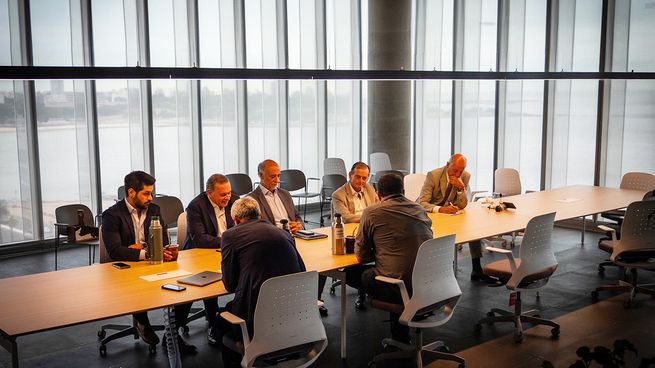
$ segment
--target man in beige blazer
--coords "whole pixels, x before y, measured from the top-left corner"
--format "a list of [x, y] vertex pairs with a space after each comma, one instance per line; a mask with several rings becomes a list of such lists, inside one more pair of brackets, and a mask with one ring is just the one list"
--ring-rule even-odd
[[332, 195], [332, 208], [334, 213], [340, 213], [345, 223], [359, 223], [363, 210], [369, 206], [378, 203], [379, 201], [376, 191], [368, 181], [370, 174], [370, 170], [368, 165], [362, 162], [356, 162], [352, 167], [349, 173], [349, 182], [337, 189]]
[[[368, 181], [370, 174], [370, 169], [368, 165], [362, 162], [356, 162], [352, 167], [349, 173], [349, 181], [335, 191], [332, 195], [332, 209], [333, 213], [340, 213], [345, 223], [359, 223], [364, 209], [372, 205], [379, 203], [379, 198], [374, 188]], [[355, 302], [355, 308], [358, 310], [365, 310], [365, 293], [361, 287], [358, 290], [358, 296]], [[353, 272], [359, 276], [364, 269], [363, 266], [353, 266], [346, 271]]]
[[[467, 160], [463, 155], [458, 153], [452, 156], [445, 166], [434, 170], [428, 173], [417, 202], [420, 203], [427, 212], [454, 214], [466, 207], [468, 203], [468, 185], [470, 178], [470, 174], [465, 169], [467, 164]], [[482, 270], [480, 260], [482, 256], [481, 245], [481, 241], [474, 241], [469, 243], [472, 260], [472, 266], [471, 280], [478, 281], [494, 282], [495, 280], [485, 275]]]

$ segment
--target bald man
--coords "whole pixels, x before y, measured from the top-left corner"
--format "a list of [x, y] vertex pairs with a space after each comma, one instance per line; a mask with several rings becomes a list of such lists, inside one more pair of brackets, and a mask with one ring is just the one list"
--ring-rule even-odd
[[[420, 203], [427, 212], [450, 214], [454, 214], [466, 207], [468, 203], [468, 185], [470, 178], [470, 174], [465, 170], [467, 163], [466, 157], [459, 153], [453, 155], [449, 160], [444, 167], [439, 168], [428, 173], [417, 202]], [[478, 281], [494, 282], [495, 280], [485, 275], [482, 270], [480, 260], [482, 256], [481, 245], [480, 241], [469, 242], [469, 244], [472, 260], [472, 266], [471, 280]]]

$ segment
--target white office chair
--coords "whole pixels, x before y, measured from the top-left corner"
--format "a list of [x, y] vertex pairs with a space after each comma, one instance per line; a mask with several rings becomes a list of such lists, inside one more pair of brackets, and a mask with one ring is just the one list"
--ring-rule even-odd
[[627, 208], [621, 230], [621, 239], [613, 238], [612, 254], [610, 260], [616, 265], [624, 268], [631, 273], [628, 281], [619, 280], [618, 285], [604, 285], [592, 292], [592, 299], [597, 301], [599, 291], [609, 290], [614, 291], [628, 291], [628, 296], [625, 303], [626, 307], [630, 307], [636, 294], [640, 293], [655, 296], [655, 284], [638, 284], [637, 269], [655, 270], [655, 201], [644, 200], [630, 204]]
[[345, 164], [344, 160], [340, 158], [325, 158], [323, 163], [324, 169], [323, 175], [327, 175], [336, 174], [344, 176], [346, 178], [348, 178], [348, 173]]
[[403, 179], [404, 182], [405, 196], [412, 201], [416, 201], [420, 195], [421, 190], [426, 178], [426, 174], [415, 173], [406, 175]]
[[370, 161], [369, 159], [371, 172], [373, 174], [379, 171], [392, 170], [389, 154], [382, 152], [375, 152], [370, 154]]
[[176, 241], [179, 246], [179, 250], [183, 248], [185, 244], [187, 235], [187, 218], [186, 211], [181, 213], [180, 213], [177, 219], [177, 236]]
[[[500, 168], [495, 170], [494, 177], [494, 197], [504, 197], [522, 194], [522, 189], [519, 172], [515, 169], [509, 168]], [[495, 242], [499, 242], [505, 248], [508, 242], [503, 238], [503, 234], [482, 240], [485, 245], [491, 245]], [[510, 245], [513, 249], [514, 245], [515, 247], [517, 232], [511, 232], [511, 240]]]
[[465, 367], [465, 360], [459, 356], [449, 353], [443, 342], [437, 341], [423, 346], [422, 329], [438, 327], [448, 322], [451, 318], [462, 293], [457, 282], [452, 265], [454, 258], [455, 234], [425, 241], [418, 250], [412, 276], [412, 285], [413, 289], [411, 299], [403, 280], [378, 275], [375, 280], [399, 286], [403, 304], [388, 303], [374, 298], [372, 302], [372, 307], [400, 314], [399, 323], [415, 329], [414, 345], [406, 344], [386, 337], [382, 342], [384, 346], [390, 345], [400, 348], [401, 351], [381, 354], [374, 357], [373, 363], [385, 360], [407, 358], [416, 358], [418, 368], [423, 366], [424, 354], [426, 359], [425, 364], [438, 359], [454, 361], [459, 363], [459, 367]]
[[521, 292], [537, 291], [546, 285], [549, 278], [555, 271], [558, 264], [553, 252], [551, 242], [554, 223], [555, 213], [550, 213], [532, 218], [527, 225], [523, 241], [519, 251], [519, 258], [514, 258], [511, 250], [487, 247], [488, 250], [506, 255], [508, 259], [496, 261], [488, 264], [483, 268], [484, 273], [506, 282], [506, 288], [516, 293], [515, 310], [511, 312], [495, 308], [487, 313], [487, 318], [481, 319], [475, 326], [476, 333], [480, 331], [483, 323], [490, 324], [497, 322], [512, 322], [515, 326], [514, 342], [519, 342], [523, 341], [523, 332], [522, 321], [536, 325], [545, 325], [553, 327], [551, 331], [552, 338], [559, 338], [560, 328], [557, 323], [539, 317], [538, 311], [534, 310], [521, 312]]
[[241, 326], [243, 341], [234, 341], [225, 336], [223, 340], [224, 347], [244, 355], [240, 366], [247, 367], [259, 366], [263, 362], [270, 365], [277, 366], [277, 362], [284, 361], [283, 367], [307, 367], [316, 361], [327, 345], [327, 336], [316, 305], [316, 287], [318, 280], [318, 274], [315, 270], [276, 277], [269, 279], [262, 284], [259, 294], [254, 316], [253, 327], [254, 332], [251, 341], [246, 322], [230, 312], [222, 312], [220, 316], [232, 324]]

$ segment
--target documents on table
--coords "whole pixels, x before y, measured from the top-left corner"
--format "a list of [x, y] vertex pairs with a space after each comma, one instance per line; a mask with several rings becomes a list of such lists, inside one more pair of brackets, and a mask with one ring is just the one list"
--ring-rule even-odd
[[186, 276], [191, 274], [191, 272], [184, 270], [179, 269], [181, 270], [177, 270], [157, 273], [152, 275], [140, 276], [140, 278], [144, 280], [149, 282], [162, 280], [172, 278], [183, 276]]
[[555, 200], [558, 202], [565, 203], [571, 203], [576, 202], [582, 200], [579, 198], [564, 198], [563, 199], [559, 199]]

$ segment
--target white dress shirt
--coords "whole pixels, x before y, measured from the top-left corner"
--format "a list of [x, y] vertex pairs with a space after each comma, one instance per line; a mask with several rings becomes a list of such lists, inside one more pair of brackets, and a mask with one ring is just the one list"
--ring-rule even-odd
[[278, 194], [278, 190], [271, 191], [266, 188], [260, 184], [260, 188], [264, 194], [265, 197], [268, 204], [271, 209], [275, 222], [276, 226], [281, 227], [280, 220], [283, 219], [290, 219], [286, 209], [283, 204]]
[[226, 216], [225, 212], [225, 208], [223, 208], [214, 203], [210, 197], [208, 195], [208, 198], [214, 210], [217, 221], [218, 229], [218, 236], [221, 236], [222, 233], [227, 230]]
[[[127, 197], [125, 200], [126, 205], [131, 216], [133, 224], [135, 237], [135, 242], [140, 243], [145, 242], [145, 235], [144, 224], [146, 217], [147, 210], [141, 210], [141, 213], [128, 202]], [[139, 260], [146, 260], [146, 250], [140, 250]]]
[[364, 209], [367, 207], [366, 200], [362, 189], [358, 192], [354, 189], [351, 184], [351, 189], [354, 191], [353, 200], [355, 210], [355, 214], [360, 215], [362, 214]]

